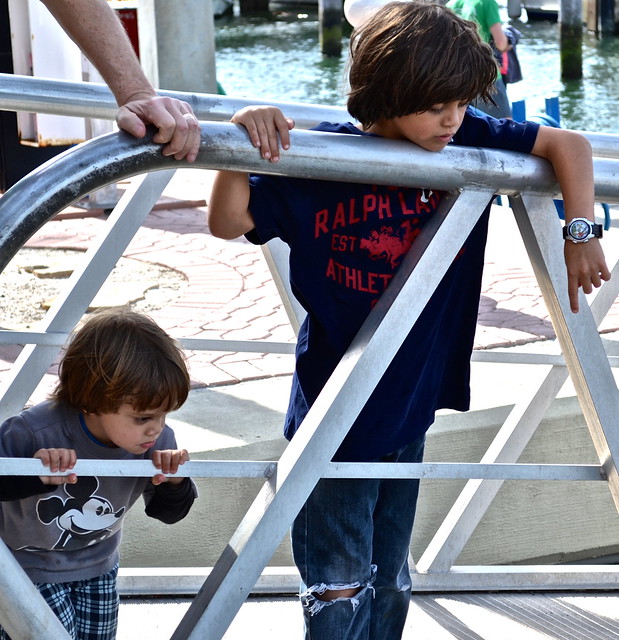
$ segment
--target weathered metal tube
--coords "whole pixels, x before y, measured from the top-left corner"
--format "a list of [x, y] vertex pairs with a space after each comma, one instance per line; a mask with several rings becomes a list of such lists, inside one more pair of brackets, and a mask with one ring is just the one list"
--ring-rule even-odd
[[[405, 142], [302, 130], [292, 132], [292, 146], [276, 164], [262, 160], [256, 150], [248, 144], [246, 133], [240, 127], [227, 123], [202, 123], [202, 143], [196, 162], [192, 164], [161, 155], [161, 145], [154, 144], [149, 137], [140, 141], [123, 132], [108, 134], [73, 147], [24, 177], [0, 198], [0, 272], [33, 234], [52, 216], [87, 194], [103, 186], [137, 174], [172, 168], [225, 169], [272, 174], [285, 174], [296, 177], [418, 187], [449, 191], [471, 186], [492, 184], [498, 194], [513, 194], [530, 191], [555, 195], [558, 188], [553, 172], [547, 162], [529, 155], [478, 148], [448, 147], [439, 153], [429, 152]], [[595, 159], [596, 195], [601, 202], [619, 202], [619, 160]]]
[[[18, 111], [108, 119], [113, 120], [118, 109], [113, 95], [105, 85], [93, 83], [80, 83], [0, 73], [0, 110]], [[184, 100], [190, 103], [199, 120], [228, 122], [235, 112], [246, 106], [254, 104], [275, 104], [284, 110], [295, 122], [297, 129], [305, 129], [313, 127], [321, 121], [339, 122], [352, 120], [345, 108], [305, 103], [266, 100], [255, 98], [237, 98], [230, 96], [160, 90], [159, 94]], [[619, 135], [578, 131], [589, 139], [595, 156], [619, 159]]]
[[[114, 120], [118, 108], [115, 99], [106, 85], [93, 83], [81, 83], [8, 74], [0, 74], [0, 110], [17, 111], [96, 118]], [[233, 114], [245, 106], [256, 104], [273, 104], [273, 101], [250, 98], [237, 98], [221, 95], [175, 91], [159, 90], [159, 94], [184, 100], [190, 104], [199, 120], [220, 121], [229, 121]], [[292, 102], [279, 101], [275, 102], [294, 120], [298, 128], [309, 128], [321, 121], [332, 121], [351, 120], [346, 110], [342, 108]]]
[[123, 132], [108, 134], [71, 148], [27, 175], [6, 192], [0, 201], [0, 271], [38, 228], [55, 214], [87, 194], [103, 186], [137, 174], [171, 168], [224, 169], [286, 174], [299, 177], [425, 187], [444, 190], [457, 189], [467, 184], [492, 181], [502, 193], [513, 193], [534, 188], [550, 192], [556, 189], [552, 172], [547, 164], [525, 155], [502, 153], [479, 149], [452, 148], [438, 154], [425, 151], [404, 142], [309, 131], [293, 131], [291, 149], [285, 153], [278, 164], [265, 162], [248, 142], [244, 131], [231, 123], [202, 123], [202, 143], [196, 163], [179, 162], [162, 155], [160, 146], [147, 139], [138, 140]]

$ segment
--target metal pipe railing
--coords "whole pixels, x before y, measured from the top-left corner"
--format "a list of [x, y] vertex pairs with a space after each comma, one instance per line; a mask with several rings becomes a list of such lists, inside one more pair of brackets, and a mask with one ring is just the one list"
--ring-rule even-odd
[[[431, 462], [421, 463], [347, 463], [338, 462], [329, 464], [323, 477], [336, 478], [402, 478], [533, 480], [568, 481], [606, 481], [601, 465], [587, 464], [468, 463]], [[196, 460], [187, 462], [179, 467], [176, 477], [241, 478], [270, 478], [277, 468], [277, 461], [225, 460]], [[80, 459], [70, 471], [78, 475], [108, 477], [151, 477], [159, 472], [150, 460], [110, 460]], [[38, 458], [0, 458], [0, 476], [65, 476], [68, 472], [50, 472]]]
[[[23, 178], [0, 199], [0, 272], [4, 269], [13, 256], [40, 227], [55, 214], [95, 189], [134, 175], [171, 168], [224, 169], [355, 182], [420, 187], [449, 191], [485, 184], [495, 185], [496, 193], [511, 195], [523, 192], [544, 193], [554, 197], [558, 192], [558, 185], [549, 163], [529, 155], [480, 148], [448, 147], [439, 153], [426, 151], [406, 142], [303, 130], [291, 131], [292, 145], [276, 164], [264, 161], [248, 143], [245, 132], [231, 123], [202, 123], [202, 141], [197, 160], [192, 164], [161, 155], [161, 146], [153, 143], [150, 138], [136, 139], [123, 132], [108, 134], [71, 148]], [[596, 198], [605, 202], [619, 202], [619, 161], [597, 157], [594, 161]]]
[[[95, 83], [81, 83], [9, 74], [0, 74], [0, 110], [19, 111], [114, 120], [118, 108], [114, 97], [106, 85]], [[273, 104], [273, 101], [255, 98], [239, 98], [213, 94], [202, 94], [178, 91], [158, 90], [159, 95], [174, 97], [189, 102], [199, 120], [214, 121], [229, 121], [233, 114], [245, 106], [257, 104]], [[294, 119], [298, 128], [309, 128], [324, 120], [331, 121], [349, 120], [350, 117], [344, 108], [292, 102], [277, 101], [288, 116]]]
[[[106, 85], [94, 83], [81, 83], [9, 74], [0, 74], [0, 110], [20, 111], [114, 120], [118, 108], [115, 99]], [[159, 90], [159, 94], [184, 100], [190, 104], [199, 120], [228, 122], [234, 113], [247, 105], [260, 104], [277, 104], [290, 117], [294, 119], [297, 128], [305, 129], [310, 128], [322, 121], [338, 122], [352, 120], [345, 108], [303, 103], [267, 100], [256, 98], [241, 98], [218, 95], [163, 90]], [[595, 156], [619, 159], [619, 135], [580, 131], [590, 142]]]

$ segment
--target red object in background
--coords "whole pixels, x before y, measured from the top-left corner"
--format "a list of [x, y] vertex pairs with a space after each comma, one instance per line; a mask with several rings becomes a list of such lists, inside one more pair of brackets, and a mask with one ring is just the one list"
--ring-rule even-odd
[[116, 12], [122, 23], [128, 35], [135, 52], [138, 58], [140, 57], [139, 49], [137, 8], [129, 9], [116, 9]]

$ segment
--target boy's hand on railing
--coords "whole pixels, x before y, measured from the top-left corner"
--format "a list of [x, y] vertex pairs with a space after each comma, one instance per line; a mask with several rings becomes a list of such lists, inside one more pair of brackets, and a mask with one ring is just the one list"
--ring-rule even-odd
[[[59, 449], [51, 448], [49, 449], [41, 449], [36, 452], [33, 457], [41, 460], [41, 462], [53, 472], [64, 472], [73, 468], [77, 460], [76, 452], [72, 449]], [[41, 481], [47, 485], [73, 484], [77, 482], [77, 475], [73, 473], [65, 476], [39, 476]]]
[[259, 148], [263, 158], [275, 163], [279, 160], [280, 152], [280, 142], [282, 149], [287, 150], [290, 146], [290, 139], [289, 132], [295, 125], [294, 120], [285, 117], [279, 108], [266, 105], [244, 107], [231, 118], [232, 123], [243, 125], [247, 130], [250, 140], [254, 147]]
[[167, 482], [171, 484], [179, 484], [183, 482], [184, 478], [173, 478], [167, 477], [163, 474], [175, 474], [178, 470], [179, 466], [183, 464], [190, 459], [189, 455], [186, 449], [180, 450], [154, 450], [152, 458], [152, 462], [156, 468], [162, 471], [162, 474], [157, 474], [153, 477], [152, 482], [155, 486]]
[[584, 293], [589, 294], [595, 288], [601, 287], [602, 281], [608, 281], [611, 275], [605, 260], [601, 244], [597, 238], [593, 238], [587, 242], [581, 243], [574, 243], [570, 241], [565, 241], [564, 253], [568, 277], [568, 292], [571, 310], [575, 313], [579, 312], [578, 291], [581, 286]]

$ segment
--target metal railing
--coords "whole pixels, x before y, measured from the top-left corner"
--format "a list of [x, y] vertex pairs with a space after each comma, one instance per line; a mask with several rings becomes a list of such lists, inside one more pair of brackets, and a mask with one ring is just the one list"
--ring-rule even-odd
[[[20, 111], [114, 120], [117, 110], [115, 99], [106, 85], [94, 83], [80, 83], [7, 74], [0, 74], [0, 110]], [[274, 102], [258, 98], [240, 98], [231, 96], [160, 90], [159, 94], [184, 100], [190, 104], [199, 120], [220, 121], [229, 121], [235, 112], [248, 105], [269, 104]], [[322, 121], [339, 121], [351, 119], [344, 107], [331, 107], [322, 105], [277, 101], [288, 117], [295, 119], [296, 128], [310, 128]], [[581, 131], [589, 139], [595, 156], [619, 159], [619, 135]]]
[[[86, 256], [86, 264], [72, 278], [72, 288], [50, 311], [42, 334], [18, 334], [32, 342], [18, 359], [16, 371], [0, 396], [1, 409], [10, 415], [54, 359], [65, 336], [73, 329], [86, 307], [165, 186], [174, 168], [227, 169], [326, 179], [423, 187], [451, 192], [412, 247], [388, 291], [382, 297], [308, 415], [301, 429], [277, 462], [193, 462], [183, 471], [201, 477], [244, 477], [245, 472], [267, 478], [264, 486], [172, 638], [221, 638], [319, 477], [399, 477], [470, 478], [460, 505], [415, 567], [415, 584], [417, 589], [560, 588], [619, 588], [619, 572], [616, 568], [454, 567], [459, 551], [504, 479], [605, 480], [615, 502], [619, 506], [619, 478], [616, 462], [619, 451], [619, 437], [614, 427], [619, 408], [617, 389], [596, 326], [617, 296], [618, 275], [605, 284], [590, 309], [583, 297], [577, 317], [569, 311], [558, 221], [552, 200], [558, 188], [548, 162], [525, 155], [484, 149], [447, 148], [442, 154], [429, 153], [403, 142], [293, 130], [294, 144], [276, 166], [262, 162], [247, 144], [244, 132], [227, 123], [210, 122], [202, 124], [202, 144], [197, 161], [190, 165], [165, 158], [150, 140], [137, 141], [121, 133], [107, 135], [69, 150], [23, 179], [0, 200], [0, 270], [46, 220], [90, 191], [129, 176], [148, 173], [132, 192], [125, 195], [110, 217], [108, 233]], [[342, 464], [329, 461], [460, 248], [462, 237], [474, 227], [477, 217], [494, 193], [508, 195], [552, 319], [566, 362], [549, 364], [533, 397], [525, 398], [516, 406], [480, 464], [426, 463], [415, 465]], [[599, 457], [600, 465], [514, 465], [569, 371]], [[619, 162], [613, 158], [596, 156], [594, 161], [596, 196], [599, 201], [619, 202]], [[80, 461], [80, 473], [152, 475], [152, 467], [115, 463], [109, 469], [103, 461]], [[11, 568], [2, 589], [25, 587]], [[22, 472], [41, 473], [34, 460]], [[0, 603], [0, 614], [10, 616], [9, 608]], [[615, 136], [603, 148], [614, 148]], [[4, 554], [0, 546], [0, 576]]]

